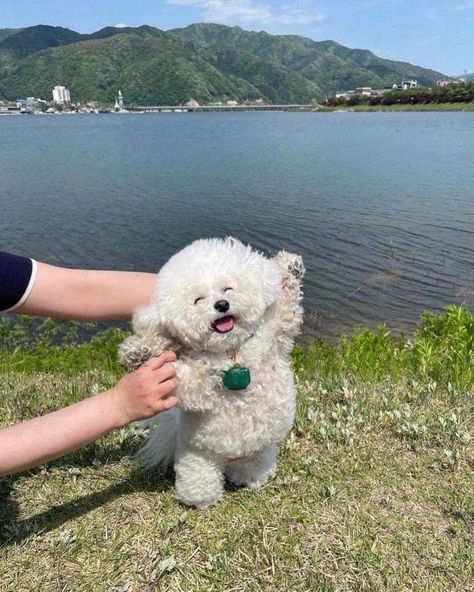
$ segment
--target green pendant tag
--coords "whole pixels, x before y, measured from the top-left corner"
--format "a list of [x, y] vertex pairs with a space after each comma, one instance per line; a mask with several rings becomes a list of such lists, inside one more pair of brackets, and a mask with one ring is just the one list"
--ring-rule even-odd
[[225, 387], [229, 390], [245, 390], [249, 385], [251, 381], [250, 370], [245, 367], [235, 366], [224, 373], [223, 382]]

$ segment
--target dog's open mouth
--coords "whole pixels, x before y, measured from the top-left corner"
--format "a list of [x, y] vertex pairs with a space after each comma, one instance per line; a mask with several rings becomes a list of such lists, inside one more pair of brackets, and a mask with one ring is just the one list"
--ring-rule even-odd
[[231, 315], [227, 315], [215, 320], [212, 324], [212, 327], [216, 332], [223, 333], [231, 332], [234, 327], [234, 317]]

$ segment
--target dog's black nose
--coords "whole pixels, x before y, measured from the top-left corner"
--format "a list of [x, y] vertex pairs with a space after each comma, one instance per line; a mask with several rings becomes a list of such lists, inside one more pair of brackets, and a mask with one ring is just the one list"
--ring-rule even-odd
[[216, 310], [223, 313], [228, 311], [230, 307], [230, 303], [226, 300], [219, 300], [215, 302], [214, 307]]

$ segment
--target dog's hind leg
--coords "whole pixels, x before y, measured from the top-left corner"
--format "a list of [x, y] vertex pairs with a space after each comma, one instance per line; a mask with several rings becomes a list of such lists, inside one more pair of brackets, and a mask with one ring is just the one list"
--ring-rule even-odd
[[224, 479], [223, 472], [224, 464], [221, 459], [208, 455], [202, 451], [191, 449], [180, 443], [176, 454], [175, 461], [176, 482], [175, 483], [175, 495], [177, 499], [187, 505], [204, 508], [214, 504], [222, 499], [224, 491]]
[[240, 486], [247, 486], [253, 489], [257, 489], [265, 485], [271, 477], [275, 475], [277, 465], [276, 461], [277, 453], [275, 446], [269, 446], [250, 458], [234, 461], [226, 466], [225, 472], [229, 480], [234, 484]]

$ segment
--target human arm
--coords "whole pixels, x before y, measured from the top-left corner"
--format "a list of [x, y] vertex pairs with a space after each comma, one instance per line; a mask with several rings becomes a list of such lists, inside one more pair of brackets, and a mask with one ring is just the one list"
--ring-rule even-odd
[[67, 454], [75, 449], [83, 447], [109, 432], [122, 427], [133, 421], [148, 418], [174, 406], [178, 400], [170, 393], [176, 388], [175, 369], [173, 363], [176, 359], [175, 353], [167, 352], [161, 356], [153, 359], [136, 371], [126, 375], [111, 389], [67, 407], [46, 415], [23, 422], [0, 431], [0, 476], [28, 469]]
[[38, 262], [36, 276], [32, 289], [25, 302], [15, 309], [14, 313], [88, 321], [94, 321], [112, 319], [130, 319], [135, 308], [148, 304], [151, 299], [157, 280], [156, 274], [133, 272], [68, 269]]

